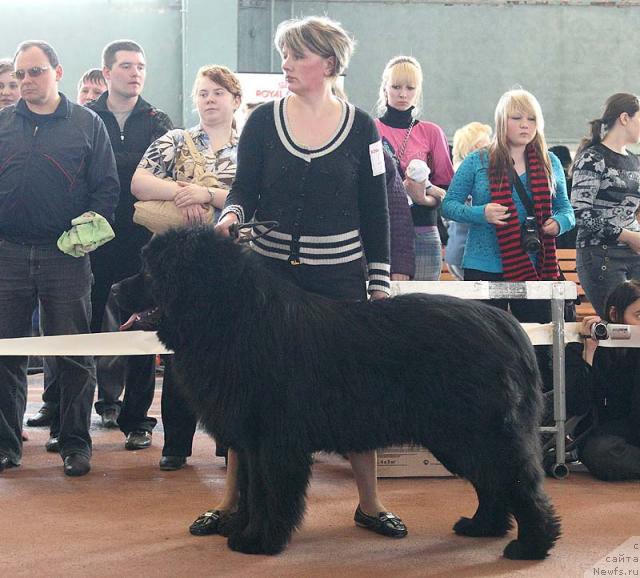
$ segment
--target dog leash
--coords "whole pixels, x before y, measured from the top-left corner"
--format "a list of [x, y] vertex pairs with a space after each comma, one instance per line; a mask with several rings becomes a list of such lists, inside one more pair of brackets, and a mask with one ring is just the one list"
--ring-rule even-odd
[[[261, 238], [280, 226], [278, 221], [253, 221], [245, 224], [233, 223], [229, 228], [230, 236], [239, 243], [246, 243]], [[261, 233], [248, 237], [240, 237], [241, 230], [246, 229], [252, 229], [258, 226], [266, 227], [266, 230]]]

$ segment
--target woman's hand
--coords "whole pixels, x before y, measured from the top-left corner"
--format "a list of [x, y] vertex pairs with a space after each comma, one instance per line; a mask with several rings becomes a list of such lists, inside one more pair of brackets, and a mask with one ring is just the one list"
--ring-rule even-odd
[[489, 203], [485, 205], [484, 214], [487, 222], [498, 226], [505, 225], [510, 216], [507, 207], [497, 203]]
[[618, 238], [618, 241], [625, 243], [633, 252], [640, 254], [640, 233], [632, 231], [625, 229], [623, 229]]
[[394, 281], [409, 281], [410, 279], [411, 278], [407, 275], [398, 273], [392, 273], [391, 276], [391, 280]]
[[415, 204], [423, 206], [434, 207], [439, 206], [446, 193], [445, 189], [432, 185], [426, 190], [426, 183], [421, 183], [409, 178], [405, 178], [403, 182], [406, 192]]
[[228, 195], [230, 190], [217, 187], [208, 187], [207, 191], [209, 192], [209, 199], [207, 202], [213, 207], [219, 209], [223, 209]]
[[193, 205], [190, 205], [179, 207], [183, 220], [191, 226], [197, 226], [203, 224], [205, 219], [206, 211], [201, 204], [197, 204]]
[[375, 290], [370, 293], [370, 300], [374, 300], [385, 299], [389, 297], [387, 293], [377, 290]]
[[591, 339], [591, 328], [594, 324], [602, 321], [599, 316], [588, 316], [583, 319], [579, 332], [582, 336], [586, 338], [584, 341], [583, 358], [588, 365], [592, 365], [594, 354], [598, 344], [597, 340]]
[[174, 198], [174, 204], [179, 208], [195, 205], [208, 204], [211, 200], [211, 196], [206, 187], [193, 183], [189, 183], [182, 181], [175, 181], [179, 188]]
[[560, 227], [558, 222], [552, 218], [548, 218], [543, 224], [542, 229], [542, 233], [547, 236], [556, 237], [560, 232]]
[[214, 230], [217, 234], [223, 237], [231, 237], [230, 233], [229, 228], [234, 224], [240, 221], [235, 213], [229, 212], [215, 225]]
[[431, 184], [430, 188], [426, 189], [425, 194], [434, 198], [435, 198], [438, 204], [441, 204], [445, 196], [446, 192], [445, 190], [441, 188]]
[[584, 318], [581, 325], [579, 332], [584, 337], [590, 337], [591, 333], [591, 328], [594, 324], [602, 321], [601, 317], [597, 316], [589, 316]]
[[421, 183], [409, 178], [405, 178], [403, 182], [405, 189], [407, 193], [414, 203], [419, 204], [423, 204], [425, 195], [425, 184]]

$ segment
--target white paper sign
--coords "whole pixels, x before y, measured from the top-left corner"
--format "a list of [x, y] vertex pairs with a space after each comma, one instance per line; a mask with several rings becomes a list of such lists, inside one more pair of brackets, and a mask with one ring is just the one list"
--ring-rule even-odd
[[369, 145], [369, 150], [371, 162], [372, 172], [373, 176], [377, 176], [385, 173], [385, 166], [382, 143], [381, 140], [379, 140]]

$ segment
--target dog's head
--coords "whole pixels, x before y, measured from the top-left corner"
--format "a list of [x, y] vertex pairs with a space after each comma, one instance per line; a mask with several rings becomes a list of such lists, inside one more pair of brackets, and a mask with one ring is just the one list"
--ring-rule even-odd
[[235, 282], [243, 271], [246, 259], [245, 250], [229, 239], [222, 238], [210, 229], [205, 227], [176, 229], [154, 237], [143, 250], [143, 273], [149, 294], [164, 316], [171, 318], [190, 317], [194, 310], [203, 316], [212, 305], [221, 306], [228, 300], [228, 295], [233, 292]]

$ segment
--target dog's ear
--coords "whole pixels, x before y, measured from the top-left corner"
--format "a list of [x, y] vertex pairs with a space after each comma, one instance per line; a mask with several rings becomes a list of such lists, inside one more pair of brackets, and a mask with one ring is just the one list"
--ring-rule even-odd
[[160, 269], [159, 265], [165, 258], [165, 254], [171, 251], [171, 248], [174, 243], [178, 231], [174, 230], [171, 230], [165, 233], [157, 235], [154, 235], [147, 245], [142, 250], [142, 258], [146, 270], [150, 272]]
[[144, 272], [149, 281], [153, 297], [157, 305], [166, 310], [171, 309], [176, 297], [177, 284], [183, 273], [184, 262], [180, 255], [182, 240], [184, 236], [183, 230], [169, 230], [168, 232], [154, 236], [148, 244], [143, 248], [142, 255]]
[[227, 301], [228, 292], [233, 290], [234, 284], [233, 279], [237, 279], [244, 266], [242, 249], [230, 240], [221, 238], [209, 228], [185, 228], [169, 231], [153, 238], [143, 252], [145, 267], [151, 278], [152, 291], [160, 307], [165, 309], [168, 314], [185, 314], [189, 307], [207, 307], [212, 303], [221, 303]]

